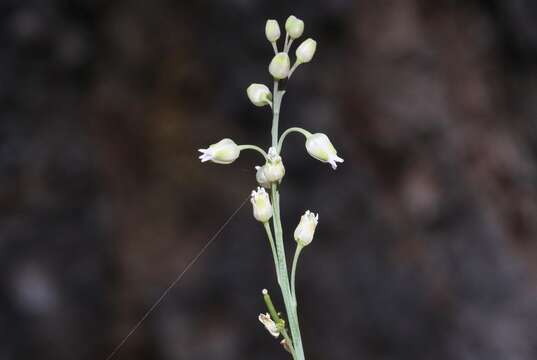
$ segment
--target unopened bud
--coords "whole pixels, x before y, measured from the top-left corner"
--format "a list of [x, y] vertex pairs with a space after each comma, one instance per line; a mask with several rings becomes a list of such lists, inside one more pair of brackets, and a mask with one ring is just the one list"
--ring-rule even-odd
[[285, 25], [285, 28], [287, 32], [292, 39], [296, 39], [300, 37], [302, 34], [304, 30], [304, 22], [296, 17], [292, 15], [287, 18]]
[[301, 43], [299, 47], [297, 48], [295, 53], [296, 55], [297, 61], [300, 63], [307, 63], [311, 61], [316, 51], [317, 44], [315, 40], [314, 40], [310, 38]]
[[262, 84], [254, 84], [256, 83], [250, 85], [247, 89], [247, 94], [250, 101], [256, 106], [261, 107], [272, 103], [272, 95], [268, 87]]
[[288, 77], [290, 67], [290, 60], [288, 54], [284, 52], [280, 52], [274, 56], [272, 60], [269, 65], [269, 72], [275, 79], [280, 80]]
[[276, 41], [280, 38], [281, 34], [280, 28], [278, 22], [275, 20], [270, 19], [272, 20], [267, 20], [265, 30], [266, 37], [268, 41], [272, 43]]

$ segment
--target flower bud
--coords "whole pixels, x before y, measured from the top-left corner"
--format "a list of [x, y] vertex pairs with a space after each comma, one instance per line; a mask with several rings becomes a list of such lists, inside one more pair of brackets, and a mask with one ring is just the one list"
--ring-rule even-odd
[[285, 169], [282, 162], [282, 158], [278, 155], [274, 147], [270, 147], [268, 152], [267, 163], [263, 167], [263, 173], [266, 180], [271, 183], [276, 182], [280, 182], [285, 174]]
[[253, 214], [255, 219], [263, 223], [265, 223], [271, 218], [273, 214], [273, 210], [267, 193], [264, 188], [258, 187], [256, 191], [252, 191], [251, 196], [251, 202], [253, 206]]
[[287, 32], [292, 39], [296, 39], [300, 37], [302, 34], [304, 30], [304, 22], [296, 17], [292, 15], [287, 18], [285, 25], [285, 28]]
[[316, 41], [310, 38], [301, 43], [299, 47], [296, 50], [295, 55], [296, 53], [297, 62], [302, 63], [306, 63], [310, 62], [314, 55], [316, 50], [317, 45]]
[[270, 314], [266, 313], [267, 314], [260, 314], [258, 318], [261, 323], [263, 324], [266, 329], [273, 337], [278, 338], [280, 334], [280, 333], [275, 323], [271, 318]]
[[264, 167], [260, 166], [257, 166], [255, 167], [256, 171], [256, 181], [263, 187], [269, 189], [271, 186], [270, 182], [266, 179], [266, 177], [264, 173]]
[[294, 233], [294, 237], [297, 242], [300, 246], [306, 246], [311, 243], [313, 238], [318, 221], [319, 216], [313, 213], [308, 210], [302, 215], [299, 223]]
[[290, 60], [288, 54], [284, 52], [280, 52], [274, 56], [272, 60], [269, 65], [269, 72], [275, 79], [280, 80], [285, 78], [288, 76], [290, 68]]
[[197, 150], [203, 154], [200, 156], [201, 162], [211, 161], [215, 163], [222, 164], [229, 164], [233, 162], [238, 158], [240, 154], [240, 150], [236, 143], [230, 139], [226, 138], [216, 143], [211, 145], [206, 149]]
[[280, 38], [281, 33], [279, 25], [277, 21], [275, 20], [267, 20], [265, 30], [266, 37], [268, 41], [272, 43], [276, 41]]
[[250, 85], [247, 89], [247, 94], [250, 101], [256, 106], [261, 107], [266, 105], [271, 104], [272, 99], [272, 95], [268, 87], [262, 84], [254, 84], [256, 83]]
[[337, 156], [337, 152], [327, 136], [321, 133], [317, 133], [311, 135], [307, 137], [306, 144], [306, 148], [308, 153], [313, 157], [320, 161], [329, 163], [335, 171], [337, 167], [337, 162], [343, 163], [345, 161], [343, 159]]

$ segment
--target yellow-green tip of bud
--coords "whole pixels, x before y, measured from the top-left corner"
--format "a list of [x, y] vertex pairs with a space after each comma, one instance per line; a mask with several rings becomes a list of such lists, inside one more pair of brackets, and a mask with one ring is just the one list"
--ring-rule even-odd
[[281, 52], [274, 56], [272, 60], [269, 65], [269, 72], [275, 79], [279, 80], [287, 78], [290, 70], [290, 59], [287, 53]]
[[307, 63], [311, 61], [316, 51], [317, 43], [316, 41], [310, 38], [306, 39], [308, 40], [303, 41], [300, 45], [296, 50], [295, 54], [296, 54], [297, 61], [301, 63]]
[[266, 21], [265, 34], [268, 41], [272, 43], [277, 41], [280, 38], [281, 34], [280, 28], [278, 22], [275, 20], [271, 19]]
[[300, 37], [302, 34], [304, 30], [304, 22], [293, 15], [290, 15], [286, 21], [285, 26], [286, 31], [292, 39], [296, 39]]

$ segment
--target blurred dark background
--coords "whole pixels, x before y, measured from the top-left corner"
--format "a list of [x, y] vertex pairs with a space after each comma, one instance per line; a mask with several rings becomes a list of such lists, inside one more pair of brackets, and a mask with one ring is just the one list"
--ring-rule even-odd
[[[301, 322], [308, 359], [448, 359], [527, 360], [537, 358], [537, 3], [533, 0], [457, 1], [395, 0], [389, 1], [285, 1], [1, 0], [0, 15], [0, 359], [105, 359], [115, 346], [255, 186], [253, 165], [259, 165], [258, 154], [247, 152], [232, 166], [199, 163], [196, 150], [224, 137], [269, 146], [270, 111], [252, 107], [244, 93], [250, 82], [270, 83], [267, 66], [273, 53], [263, 34], [266, 18], [277, 18], [281, 24], [292, 13], [306, 21], [305, 37], [318, 39], [318, 51], [312, 63], [299, 68], [289, 85], [282, 112], [282, 127], [297, 126], [327, 133], [346, 161], [336, 172], [307, 156], [300, 136], [289, 137], [283, 154], [287, 170], [282, 189], [283, 215], [290, 250], [294, 244], [290, 235], [304, 209], [319, 211], [321, 220], [315, 240], [302, 257], [298, 277]], [[163, 303], [122, 349], [117, 359], [288, 359], [256, 319], [264, 309], [259, 290], [267, 286], [280, 303], [266, 236], [246, 205]]]

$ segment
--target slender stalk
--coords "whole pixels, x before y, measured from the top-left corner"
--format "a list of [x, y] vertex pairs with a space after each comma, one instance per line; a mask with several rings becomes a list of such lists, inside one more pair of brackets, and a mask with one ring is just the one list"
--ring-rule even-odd
[[295, 359], [295, 354], [294, 349], [291, 338], [289, 336], [285, 327], [285, 323], [283, 319], [281, 319], [273, 304], [270, 296], [267, 290], [265, 288], [262, 292], [265, 303], [270, 314], [273, 320], [278, 324], [284, 324], [281, 327], [280, 332], [284, 338], [286, 340], [293, 359]]
[[267, 154], [264, 150], [257, 146], [248, 144], [246, 145], [240, 145], [238, 146], [239, 150], [253, 150], [259, 152], [266, 160], [268, 155]]
[[296, 249], [293, 261], [291, 275], [291, 291], [295, 306], [296, 307], [297, 306], [296, 293], [295, 281], [296, 275], [296, 271], [298, 260], [299, 257], [303, 248], [303, 246], [299, 244], [298, 244], [296, 248]]
[[275, 269], [277, 277], [278, 283], [280, 283], [280, 276], [278, 262], [278, 257], [275, 246], [269, 222], [266, 222], [263, 224], [267, 234], [272, 252], [275, 266]]
[[271, 42], [275, 55], [278, 54], [278, 50], [276, 42]]
[[291, 127], [283, 132], [279, 139], [277, 148], [277, 152], [280, 153], [283, 145], [284, 140], [287, 136], [288, 135], [293, 132], [297, 132], [302, 134], [305, 135], [303, 136], [307, 138], [312, 135], [311, 134], [310, 132], [302, 128], [298, 127]]
[[278, 134], [279, 118], [281, 102], [282, 95], [278, 92], [278, 81], [274, 81], [273, 100], [273, 117], [271, 133], [272, 139], [272, 146], [277, 148]]
[[[280, 207], [278, 185], [274, 182], [271, 187], [271, 197], [273, 208], [273, 223], [275, 238], [275, 242], [277, 262], [277, 271], [279, 274], [278, 284], [279, 283], [288, 317], [289, 326], [292, 337], [292, 344], [294, 348], [295, 360], [305, 360], [304, 354], [298, 321], [298, 316], [296, 310], [296, 303], [291, 292], [287, 265], [283, 240], [283, 233], [280, 215]], [[271, 135], [272, 135], [272, 147], [278, 147], [278, 127], [280, 110], [282, 98], [285, 92], [283, 91], [278, 91], [278, 81], [274, 81], [273, 104], [273, 119]]]

